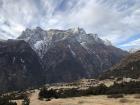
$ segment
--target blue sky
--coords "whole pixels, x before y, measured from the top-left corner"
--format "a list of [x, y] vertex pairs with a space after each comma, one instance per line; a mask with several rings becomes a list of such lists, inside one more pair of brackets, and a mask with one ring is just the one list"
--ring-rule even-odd
[[61, 29], [66, 29], [76, 27], [80, 27], [85, 29], [87, 33], [97, 33], [101, 38], [110, 40], [115, 46], [122, 48], [126, 50], [138, 48], [140, 48], [140, 0], [0, 0], [0, 38], [2, 39], [15, 38], [21, 34], [21, 32], [27, 28], [34, 28], [38, 26], [42, 27], [42, 28], [47, 30], [48, 29], [54, 28]]

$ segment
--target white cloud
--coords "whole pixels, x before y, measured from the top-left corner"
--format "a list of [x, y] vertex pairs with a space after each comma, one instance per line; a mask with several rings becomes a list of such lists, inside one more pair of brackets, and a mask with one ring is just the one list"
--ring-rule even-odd
[[127, 50], [129, 49], [132, 50], [136, 50], [140, 49], [140, 39], [136, 39], [136, 40], [131, 41], [125, 44], [120, 45], [120, 47], [121, 47]]
[[[76, 26], [83, 27], [87, 32], [91, 32], [99, 34], [100, 38], [107, 39], [111, 40], [114, 45], [119, 45], [120, 48], [120, 43], [126, 42], [126, 44], [127, 44], [126, 40], [130, 39], [132, 37], [137, 34], [140, 34], [140, 1], [138, 0], [84, 0], [1, 0], [0, 5], [0, 29], [7, 32], [8, 33], [13, 36], [18, 36], [21, 32], [23, 30], [27, 27], [32, 28], [39, 26], [45, 29], [54, 28], [65, 29], [73, 27], [78, 27]], [[7, 24], [4, 23], [9, 23]], [[132, 42], [135, 43], [137, 42]]]

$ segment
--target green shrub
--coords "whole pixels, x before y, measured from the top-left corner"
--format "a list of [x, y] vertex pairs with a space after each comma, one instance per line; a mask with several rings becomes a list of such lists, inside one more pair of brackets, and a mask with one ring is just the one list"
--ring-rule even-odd
[[17, 105], [17, 103], [16, 102], [12, 102], [9, 98], [10, 97], [5, 96], [1, 96], [0, 99], [0, 105]]
[[114, 85], [110, 86], [108, 89], [107, 94], [131, 94], [140, 93], [140, 82], [130, 81], [132, 82], [126, 82], [118, 83], [114, 83]]
[[106, 93], [108, 89], [106, 85], [102, 84], [100, 84], [100, 85], [95, 87], [91, 87], [87, 90], [89, 95], [97, 95], [106, 94]]
[[30, 101], [29, 97], [25, 96], [23, 102], [22, 100], [22, 105], [29, 105], [30, 103]]
[[46, 98], [57, 98], [58, 96], [57, 92], [53, 89], [48, 90], [48, 89], [44, 87], [44, 88], [41, 89], [39, 93], [39, 99]]

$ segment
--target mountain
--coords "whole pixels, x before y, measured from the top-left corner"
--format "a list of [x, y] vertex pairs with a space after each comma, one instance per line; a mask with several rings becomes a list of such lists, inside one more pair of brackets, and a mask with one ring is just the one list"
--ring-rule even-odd
[[122, 58], [128, 54], [127, 52], [113, 46], [109, 41], [105, 41], [99, 38], [97, 34], [88, 34], [81, 28], [77, 28], [65, 30], [61, 30], [53, 29], [46, 31], [42, 29], [39, 27], [35, 28], [37, 29], [26, 29], [18, 38], [18, 39], [22, 39], [24, 40], [31, 45], [31, 46], [41, 58], [43, 63], [42, 64], [44, 69], [46, 73], [46, 78], [47, 82], [51, 83], [54, 82], [70, 82], [78, 79], [85, 78], [95, 78], [104, 71], [109, 68], [113, 65], [119, 62]]
[[111, 78], [123, 78], [123, 77], [127, 78], [131, 78], [135, 79], [140, 78], [140, 68], [139, 70], [140, 66], [140, 51], [136, 51], [138, 52], [133, 53], [121, 60], [121, 62], [114, 66], [106, 72], [102, 74], [100, 78], [102, 79]]
[[24, 89], [30, 87], [38, 86], [44, 83], [44, 75], [40, 60], [40, 59], [37, 54], [36, 54], [34, 50], [33, 51], [29, 44], [22, 40], [6, 40], [4, 41], [0, 41], [0, 91], [7, 91]]
[[86, 32], [81, 28], [76, 28], [65, 30], [63, 30], [51, 29], [47, 31], [42, 29], [39, 27], [35, 28], [37, 29], [30, 29], [28, 28], [24, 31], [22, 33], [17, 39], [21, 39], [24, 40], [30, 44], [32, 48], [36, 51], [41, 58], [43, 57], [46, 52], [47, 52], [48, 48], [52, 47], [54, 43], [73, 37], [73, 39], [75, 39], [84, 47], [86, 47], [86, 44], [89, 43], [95, 44], [96, 43], [101, 43], [106, 45], [109, 46], [111, 45], [111, 42], [107, 40], [105, 41], [101, 40], [96, 34], [86, 34]]
[[34, 49], [37, 53], [41, 58], [42, 58], [47, 49], [45, 48], [48, 48], [48, 44], [49, 44], [51, 39], [48, 35], [48, 32], [43, 30], [39, 27], [37, 27], [37, 28], [32, 30], [27, 28], [26, 30], [22, 32], [22, 34], [16, 39], [20, 39], [24, 40], [29, 43], [33, 50]]

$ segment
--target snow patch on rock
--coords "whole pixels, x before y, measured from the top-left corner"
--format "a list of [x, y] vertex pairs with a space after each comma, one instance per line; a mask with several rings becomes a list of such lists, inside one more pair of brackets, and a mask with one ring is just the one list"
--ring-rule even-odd
[[76, 54], [72, 49], [70, 45], [68, 45], [68, 47], [70, 50], [73, 56], [76, 56]]
[[37, 41], [34, 45], [34, 48], [37, 49], [39, 49], [43, 43], [43, 40], [39, 40], [41, 41]]

